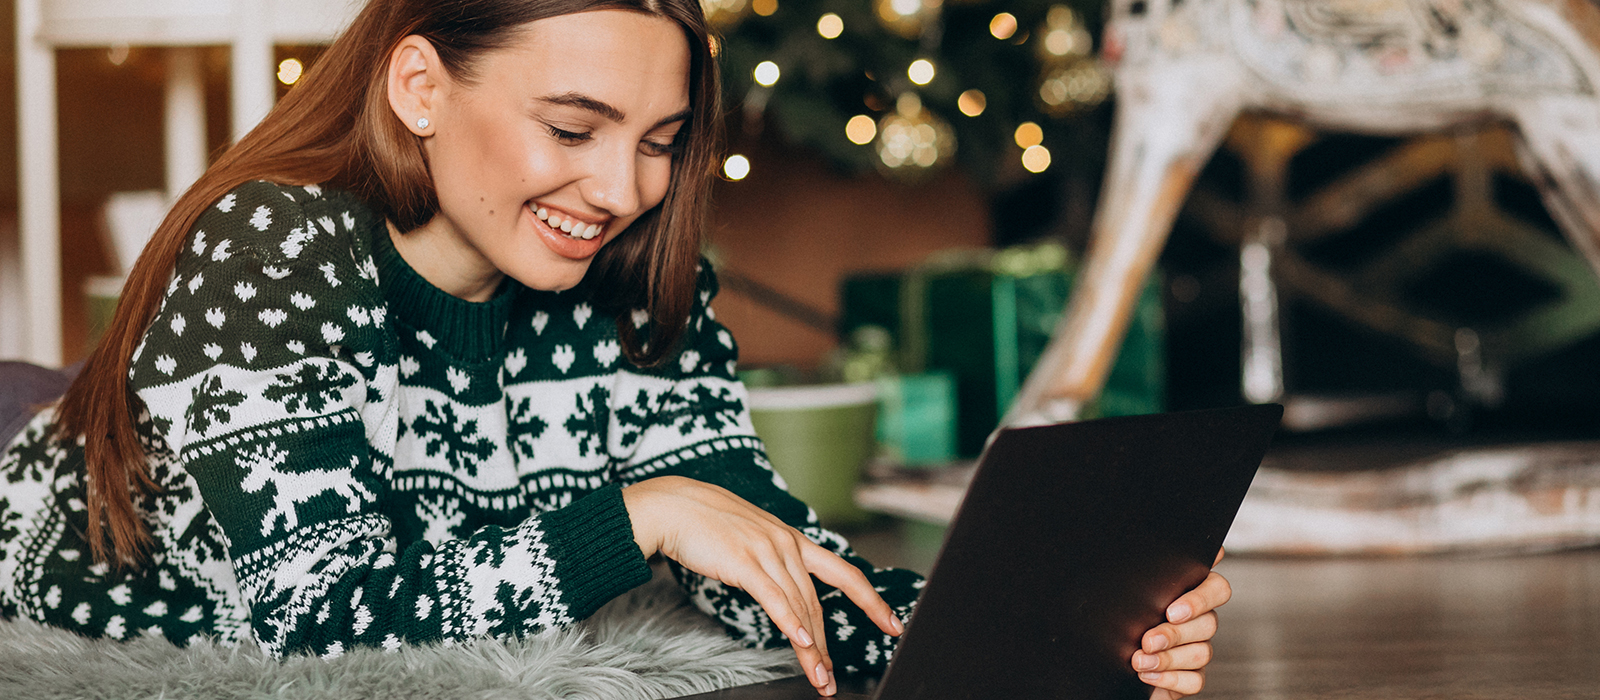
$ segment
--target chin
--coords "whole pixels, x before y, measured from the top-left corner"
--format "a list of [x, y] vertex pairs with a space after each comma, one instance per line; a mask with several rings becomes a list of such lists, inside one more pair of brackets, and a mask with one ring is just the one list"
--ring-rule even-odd
[[505, 271], [509, 276], [516, 280], [524, 286], [538, 291], [557, 292], [565, 291], [574, 287], [579, 284], [587, 273], [588, 265], [586, 264], [574, 270], [560, 269], [554, 270], [550, 268], [531, 270]]

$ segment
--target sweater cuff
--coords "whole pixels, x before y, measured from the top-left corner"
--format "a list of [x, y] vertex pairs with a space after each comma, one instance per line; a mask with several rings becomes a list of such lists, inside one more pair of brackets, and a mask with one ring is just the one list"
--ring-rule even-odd
[[611, 484], [577, 500], [565, 507], [542, 515], [555, 557], [557, 578], [561, 583], [569, 613], [573, 619], [581, 620], [590, 616], [602, 605], [624, 592], [651, 580], [652, 572], [635, 540], [630, 519], [618, 484]]

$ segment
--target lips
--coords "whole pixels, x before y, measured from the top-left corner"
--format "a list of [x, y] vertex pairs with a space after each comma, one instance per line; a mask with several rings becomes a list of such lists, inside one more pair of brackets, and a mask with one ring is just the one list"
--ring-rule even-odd
[[605, 243], [606, 222], [584, 222], [569, 214], [530, 202], [524, 209], [545, 245], [556, 254], [573, 261], [582, 261], [593, 257]]
[[540, 206], [534, 212], [536, 217], [547, 224], [554, 230], [558, 230], [572, 238], [588, 240], [600, 235], [603, 231], [603, 225], [584, 222], [570, 215], [557, 211], [552, 211], [548, 207]]

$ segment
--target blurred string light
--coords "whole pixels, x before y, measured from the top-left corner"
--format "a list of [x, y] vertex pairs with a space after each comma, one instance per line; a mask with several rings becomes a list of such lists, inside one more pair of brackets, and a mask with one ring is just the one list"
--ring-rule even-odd
[[755, 14], [764, 17], [770, 16], [778, 10], [779, 4], [778, 0], [752, 0], [751, 7]]
[[986, 108], [986, 97], [982, 91], [977, 89], [970, 89], [960, 94], [957, 100], [958, 109], [964, 115], [970, 117], [976, 117], [982, 114]]
[[1025, 149], [1040, 145], [1043, 140], [1043, 132], [1041, 127], [1036, 123], [1030, 121], [1019, 124], [1014, 133], [1014, 139], [1017, 145]]
[[944, 0], [873, 0], [874, 11], [880, 24], [886, 29], [904, 38], [918, 40], [925, 26], [937, 19]]
[[744, 155], [735, 154], [728, 157], [724, 162], [722, 169], [726, 178], [733, 181], [738, 181], [747, 177], [750, 172], [750, 162]]
[[1042, 145], [1033, 145], [1026, 148], [1023, 153], [1021, 159], [1024, 168], [1032, 173], [1041, 173], [1047, 169], [1051, 162], [1051, 156], [1048, 150]]
[[1064, 116], [1101, 103], [1110, 95], [1112, 84], [1110, 73], [1093, 60], [1080, 60], [1066, 66], [1049, 69], [1042, 78], [1038, 90], [1039, 102], [1046, 112], [1054, 116]]
[[923, 108], [919, 96], [907, 91], [897, 99], [896, 110], [883, 117], [878, 126], [876, 149], [883, 172], [906, 182], [918, 180], [934, 169], [951, 161], [956, 149], [956, 139], [952, 128], [944, 121]]
[[907, 72], [908, 76], [912, 82], [918, 85], [926, 85], [933, 80], [936, 74], [936, 70], [934, 64], [930, 61], [926, 59], [917, 59], [910, 64]]
[[304, 71], [304, 65], [298, 59], [290, 58], [280, 62], [277, 73], [277, 78], [282, 85], [290, 86], [294, 85], [302, 76]]
[[1064, 5], [1054, 5], [1048, 11], [1044, 25], [1041, 29], [1043, 39], [1040, 43], [1041, 59], [1048, 60], [1055, 58], [1087, 56], [1091, 52], [1093, 40], [1086, 27], [1076, 12]]
[[753, 77], [758, 84], [765, 87], [770, 87], [778, 81], [781, 75], [781, 71], [778, 65], [771, 61], [763, 61], [756, 66], [753, 72]]
[[851, 142], [858, 145], [865, 145], [871, 142], [877, 135], [877, 127], [875, 122], [869, 115], [856, 115], [849, 120], [846, 125], [846, 135]]
[[994, 16], [989, 24], [989, 28], [991, 35], [1000, 40], [1006, 40], [1011, 38], [1015, 33], [1019, 25], [1015, 16], [1009, 13], [1002, 12]]
[[819, 34], [826, 39], [834, 39], [840, 36], [844, 28], [844, 24], [842, 19], [838, 14], [832, 13], [827, 13], [820, 17], [817, 24], [817, 30]]
[[714, 30], [728, 30], [739, 23], [750, 10], [749, 0], [700, 0], [700, 4], [708, 22]]
[[1079, 15], [1068, 6], [1059, 4], [1051, 6], [1044, 22], [1036, 32], [1041, 39], [1036, 46], [1036, 55], [1041, 64], [1041, 72], [1035, 95], [1037, 106], [1051, 117], [1060, 118], [1076, 114], [1100, 104], [1108, 97], [1112, 87], [1111, 72], [1092, 57], [1093, 39]]

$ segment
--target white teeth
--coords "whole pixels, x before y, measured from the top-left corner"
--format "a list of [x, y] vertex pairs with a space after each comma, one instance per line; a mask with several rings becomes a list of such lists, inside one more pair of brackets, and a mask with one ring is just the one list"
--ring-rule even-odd
[[551, 228], [567, 234], [572, 238], [584, 240], [591, 240], [602, 233], [603, 227], [597, 224], [585, 224], [573, 219], [563, 219], [559, 214], [552, 212], [547, 207], [538, 207], [534, 213], [541, 220], [546, 222]]

